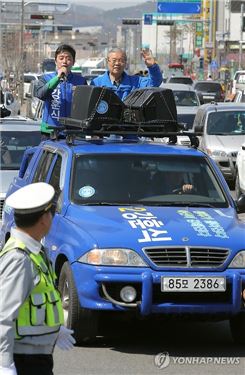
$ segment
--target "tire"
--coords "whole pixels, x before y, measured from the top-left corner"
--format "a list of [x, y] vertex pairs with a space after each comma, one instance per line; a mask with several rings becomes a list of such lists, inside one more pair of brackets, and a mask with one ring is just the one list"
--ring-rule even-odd
[[90, 343], [94, 341], [98, 332], [98, 312], [93, 310], [81, 308], [80, 305], [75, 285], [71, 269], [68, 262], [65, 262], [61, 270], [58, 286], [59, 290], [61, 294], [62, 304], [64, 311], [65, 321], [65, 325], [69, 328], [74, 330], [74, 337], [78, 345], [81, 344]]
[[235, 183], [235, 190], [236, 198], [238, 199], [242, 193], [240, 188], [240, 184], [239, 175], [237, 172]]
[[245, 343], [245, 313], [242, 313], [238, 315], [231, 318], [230, 321], [230, 328], [233, 340], [236, 344], [240, 344], [244, 345]]

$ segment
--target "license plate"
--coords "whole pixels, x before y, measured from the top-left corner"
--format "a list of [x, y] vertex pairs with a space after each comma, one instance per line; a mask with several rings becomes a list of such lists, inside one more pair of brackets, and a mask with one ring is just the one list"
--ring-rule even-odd
[[224, 292], [226, 289], [226, 279], [223, 277], [161, 277], [161, 291], [164, 292]]
[[214, 99], [214, 96], [211, 96], [205, 95], [204, 94], [203, 99]]

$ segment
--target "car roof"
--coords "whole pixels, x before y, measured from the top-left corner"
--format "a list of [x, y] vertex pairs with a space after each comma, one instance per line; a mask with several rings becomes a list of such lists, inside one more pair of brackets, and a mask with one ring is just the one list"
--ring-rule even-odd
[[6, 124], [9, 126], [13, 124], [15, 125], [22, 126], [28, 124], [26, 125], [31, 125], [40, 126], [40, 122], [20, 115], [16, 115], [18, 116], [9, 116], [2, 118], [0, 118], [0, 125], [2, 125]]
[[219, 81], [207, 80], [199, 80], [201, 81], [197, 81], [194, 83], [194, 87], [195, 86], [200, 83], [216, 84], [222, 85], [221, 84]]
[[196, 92], [195, 91], [192, 86], [184, 84], [176, 83], [172, 84], [170, 83], [165, 83], [160, 87], [165, 88], [172, 89], [174, 92], [174, 90], [177, 91], [192, 91]]
[[202, 105], [199, 107], [198, 108], [198, 113], [203, 112], [223, 111], [236, 110], [241, 110], [245, 111], [245, 107], [244, 103], [236, 102], [217, 102], [219, 103], [212, 102], [214, 103], [207, 103]]
[[19, 125], [21, 124], [12, 123], [4, 124], [0, 123], [0, 132], [4, 131], [23, 132], [40, 132], [40, 126], [38, 126], [35, 124], [25, 124]]
[[142, 154], [157, 155], [161, 154], [170, 155], [203, 156], [202, 152], [192, 147], [166, 144], [162, 142], [143, 141], [131, 140], [133, 141], [125, 140], [120, 140], [116, 141], [105, 138], [98, 140], [75, 140], [73, 145], [68, 145], [65, 140], [51, 141], [50, 140], [43, 142], [43, 146], [51, 146], [56, 149], [60, 148], [70, 150], [71, 153], [87, 155], [94, 154], [109, 154], [107, 153], [116, 154]]

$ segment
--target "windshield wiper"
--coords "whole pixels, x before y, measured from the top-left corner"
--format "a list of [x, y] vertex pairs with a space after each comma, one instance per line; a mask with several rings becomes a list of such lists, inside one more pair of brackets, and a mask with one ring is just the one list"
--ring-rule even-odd
[[[140, 204], [138, 204], [134, 202], [130, 203], [120, 202], [86, 202], [82, 203], [82, 202], [78, 204], [84, 206], [123, 206], [133, 206], [138, 205]], [[141, 207], [142, 205], [142, 204], [140, 205]]]
[[216, 208], [218, 207], [210, 203], [203, 203], [199, 202], [201, 203], [195, 202], [179, 202], [177, 203], [181, 206], [196, 207], [205, 207]]

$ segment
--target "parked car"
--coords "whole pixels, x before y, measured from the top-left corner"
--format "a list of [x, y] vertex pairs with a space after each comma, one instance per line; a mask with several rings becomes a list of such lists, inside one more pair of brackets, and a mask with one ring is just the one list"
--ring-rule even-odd
[[[55, 188], [56, 210], [51, 229], [43, 241], [57, 275], [65, 313], [66, 325], [74, 330], [74, 335], [78, 344], [91, 341], [98, 335], [98, 323], [106, 313], [145, 317], [156, 314], [166, 316], [197, 316], [213, 321], [228, 319], [235, 343], [245, 343], [245, 265], [244, 242], [245, 225], [238, 220], [237, 212], [245, 212], [245, 200], [243, 196], [235, 203], [230, 194], [229, 189], [218, 167], [208, 155], [192, 147], [160, 144], [147, 140], [109, 139], [104, 125], [106, 137], [100, 132], [100, 139], [92, 137], [86, 138], [84, 133], [76, 128], [71, 142], [71, 128], [67, 140], [61, 139], [44, 141], [32, 152], [33, 156], [27, 165], [26, 159], [30, 157], [30, 152], [24, 155], [19, 175], [11, 184], [8, 195], [23, 186], [34, 182], [45, 181]], [[3, 245], [9, 237], [11, 228], [14, 224], [13, 210], [5, 205], [0, 240]], [[193, 189], [187, 194], [182, 191], [184, 183], [192, 185]], [[119, 124], [119, 129], [113, 129], [112, 133], [121, 129], [124, 136], [126, 132]], [[176, 180], [171, 182], [171, 172]], [[103, 96], [103, 110], [106, 102]]]
[[0, 108], [4, 107], [8, 109], [10, 111], [10, 115], [12, 116], [19, 115], [20, 113], [20, 109], [21, 107], [19, 102], [10, 91], [1, 91], [1, 99]]
[[[178, 122], [186, 125], [188, 130], [192, 130], [193, 126], [194, 119], [198, 109], [200, 107], [202, 98], [201, 96], [199, 97], [193, 87], [185, 84], [165, 83], [167, 84], [161, 84], [161, 87], [172, 90], [173, 92], [177, 110], [177, 114]], [[190, 145], [190, 139], [186, 136], [178, 136], [178, 144], [183, 145]]]
[[232, 102], [239, 103], [245, 103], [245, 90], [237, 90], [235, 95], [233, 99], [232, 98]]
[[24, 98], [26, 98], [26, 94], [29, 93], [30, 85], [33, 80], [38, 80], [41, 75], [36, 73], [24, 73]]
[[166, 82], [167, 83], [184, 84], [189, 85], [193, 85], [194, 82], [191, 77], [185, 76], [178, 76], [172, 75], [174, 76], [169, 77]]
[[238, 198], [243, 194], [245, 194], [245, 141], [240, 147], [238, 151], [236, 162], [236, 176], [235, 189], [236, 197]]
[[221, 83], [216, 81], [207, 80], [205, 81], [198, 81], [194, 84], [193, 88], [196, 90], [198, 94], [201, 94], [203, 98], [203, 102], [206, 103], [213, 101], [219, 102], [223, 102], [225, 98], [225, 93], [224, 91]]
[[37, 120], [41, 119], [42, 115], [43, 105], [44, 102], [36, 97], [34, 95], [34, 90], [35, 80], [34, 80], [32, 81], [31, 81], [28, 93], [26, 95], [26, 116], [32, 119]]
[[204, 151], [211, 156], [217, 164], [222, 172], [225, 178], [232, 183], [235, 183], [236, 171], [235, 169], [237, 153], [240, 147], [245, 142], [245, 108], [243, 104], [235, 103], [211, 103], [200, 106], [195, 117], [193, 126], [194, 132], [201, 133], [200, 142], [200, 149]]
[[234, 73], [233, 80], [231, 82], [231, 87], [230, 89], [232, 94], [235, 95], [237, 90], [244, 90], [245, 88], [245, 70], [239, 70]]
[[8, 188], [13, 179], [18, 175], [19, 169], [24, 152], [28, 148], [39, 144], [41, 140], [40, 129], [40, 125], [38, 122], [34, 122], [29, 119], [22, 117], [7, 117], [0, 120], [0, 152], [1, 156], [0, 169], [0, 221], [2, 216], [2, 210]]

